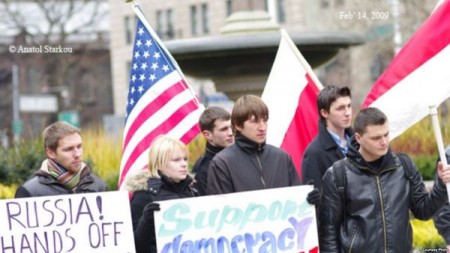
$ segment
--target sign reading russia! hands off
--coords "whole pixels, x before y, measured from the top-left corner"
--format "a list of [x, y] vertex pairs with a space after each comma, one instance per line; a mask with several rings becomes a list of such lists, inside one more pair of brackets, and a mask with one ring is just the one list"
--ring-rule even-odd
[[91, 193], [28, 198], [0, 200], [0, 252], [56, 253], [67, 252], [77, 252], [93, 253], [98, 252], [131, 253], [135, 252], [128, 193], [116, 191], [116, 192]]
[[282, 188], [219, 195], [164, 201], [159, 202], [161, 210], [155, 212], [155, 218], [158, 252], [163, 253], [207, 252], [228, 253], [234, 252], [261, 253], [270, 252], [309, 253], [318, 252], [318, 245], [316, 219], [314, 206], [308, 204], [306, 200], [307, 193], [312, 190], [312, 186], [298, 186]]

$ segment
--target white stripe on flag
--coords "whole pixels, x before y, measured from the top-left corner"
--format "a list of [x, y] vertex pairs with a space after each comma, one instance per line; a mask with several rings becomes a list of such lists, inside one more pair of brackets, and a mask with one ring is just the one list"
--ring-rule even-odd
[[283, 140], [286, 132], [291, 123], [297, 109], [300, 95], [308, 82], [306, 78], [306, 71], [297, 57], [292, 51], [288, 43], [285, 39], [281, 39], [278, 51], [261, 98], [267, 105], [269, 109], [270, 107], [269, 116], [267, 138], [267, 143], [279, 147]]
[[370, 106], [379, 108], [387, 114], [390, 124], [390, 138], [393, 139], [405, 131], [411, 126], [416, 123], [429, 114], [429, 106], [433, 105], [437, 106], [443, 101], [450, 97], [450, 72], [447, 67], [450, 66], [450, 46], [447, 46], [437, 54], [415, 70], [410, 74], [399, 82], [387, 92], [373, 102]]

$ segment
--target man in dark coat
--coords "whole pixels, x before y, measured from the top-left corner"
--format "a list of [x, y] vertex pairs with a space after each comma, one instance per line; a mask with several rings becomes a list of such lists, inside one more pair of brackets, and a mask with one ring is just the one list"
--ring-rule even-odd
[[206, 195], [207, 179], [208, 169], [211, 161], [216, 154], [226, 147], [230, 145], [234, 142], [234, 138], [231, 126], [231, 116], [229, 112], [223, 108], [216, 106], [212, 106], [205, 109], [199, 119], [199, 123], [201, 131], [207, 142], [206, 141], [205, 153], [196, 162], [193, 167], [192, 171], [195, 175], [195, 184], [194, 186], [198, 191], [201, 196]]
[[352, 115], [351, 100], [351, 93], [348, 87], [326, 86], [320, 92], [317, 100], [318, 112], [320, 116], [319, 125], [319, 133], [308, 146], [303, 156], [302, 163], [302, 179], [303, 183], [307, 183], [313, 181], [316, 188], [321, 189], [322, 182], [322, 178], [326, 170], [336, 161], [344, 157], [348, 149], [349, 140], [353, 133], [351, 126]]
[[[276, 188], [300, 185], [300, 180], [290, 156], [284, 151], [272, 145], [266, 144], [266, 139], [267, 123], [269, 116], [269, 112], [267, 106], [259, 97], [252, 95], [245, 95], [237, 100], [232, 110], [231, 119], [233, 129], [235, 133], [235, 143], [229, 146], [216, 155], [211, 162], [208, 174], [207, 187], [207, 192], [209, 195]], [[313, 190], [308, 195], [307, 199], [309, 203], [316, 204], [319, 199], [319, 194], [317, 190]]]
[[28, 180], [17, 189], [15, 196], [16, 198], [27, 197], [32, 197], [79, 193], [107, 191], [105, 182], [92, 174], [90, 169], [82, 160], [83, 151], [82, 146], [82, 140], [79, 129], [63, 121], [59, 121], [47, 127], [43, 132], [45, 153], [47, 157], [42, 163], [41, 168]]

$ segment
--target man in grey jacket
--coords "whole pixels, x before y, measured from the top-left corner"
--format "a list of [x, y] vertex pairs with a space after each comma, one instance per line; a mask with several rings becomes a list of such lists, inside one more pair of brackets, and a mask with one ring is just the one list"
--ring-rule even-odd
[[33, 176], [18, 188], [15, 195], [16, 198], [25, 197], [31, 197], [55, 195], [65, 194], [106, 191], [106, 183], [91, 173], [90, 169], [82, 160], [83, 151], [82, 146], [82, 141], [79, 129], [63, 121], [59, 121], [48, 126], [43, 132], [45, 153], [48, 158], [43, 161], [39, 170], [35, 172]]

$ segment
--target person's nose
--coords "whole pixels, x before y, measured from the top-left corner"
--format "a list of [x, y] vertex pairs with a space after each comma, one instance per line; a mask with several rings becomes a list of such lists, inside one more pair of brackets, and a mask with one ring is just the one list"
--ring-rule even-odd
[[83, 149], [81, 148], [75, 148], [74, 152], [74, 156], [77, 158], [80, 158], [81, 157], [83, 153]]

